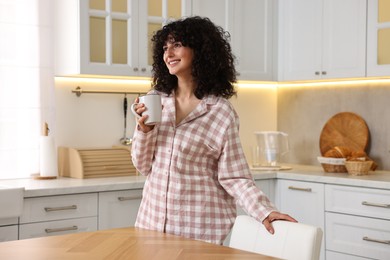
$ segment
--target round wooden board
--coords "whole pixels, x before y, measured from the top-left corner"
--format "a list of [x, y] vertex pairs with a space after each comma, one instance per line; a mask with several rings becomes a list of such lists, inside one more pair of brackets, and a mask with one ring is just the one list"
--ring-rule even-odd
[[365, 121], [359, 115], [349, 112], [342, 112], [335, 115], [327, 121], [322, 130], [320, 137], [320, 149], [322, 156], [330, 149], [336, 146], [344, 146], [349, 148], [355, 151], [365, 150], [367, 146], [369, 138], [369, 130], [367, 125]]

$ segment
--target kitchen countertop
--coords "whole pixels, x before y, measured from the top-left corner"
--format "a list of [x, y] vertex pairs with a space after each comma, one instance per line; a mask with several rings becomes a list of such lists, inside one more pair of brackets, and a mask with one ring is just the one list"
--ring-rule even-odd
[[[119, 190], [134, 189], [142, 189], [146, 178], [143, 176], [129, 176], [127, 177], [95, 178], [93, 179], [77, 179], [60, 177], [56, 179], [48, 180], [22, 179], [18, 179], [0, 180], [0, 186], [17, 187], [25, 187], [24, 198], [32, 197], [58, 195]], [[325, 173], [321, 166], [293, 165], [288, 165], [293, 168], [289, 170], [270, 171], [266, 171], [254, 169], [252, 171], [255, 180], [270, 179], [285, 179], [301, 181], [306, 181], [330, 184], [335, 184], [361, 187], [385, 189], [390, 190], [390, 171], [376, 171], [364, 176], [352, 176], [345, 173]]]

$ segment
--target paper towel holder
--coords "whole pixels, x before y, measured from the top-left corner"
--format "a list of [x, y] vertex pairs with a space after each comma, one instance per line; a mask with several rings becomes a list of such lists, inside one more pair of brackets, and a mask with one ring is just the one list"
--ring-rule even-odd
[[[41, 173], [34, 173], [36, 174], [31, 174], [31, 176], [33, 179], [40, 180], [45, 180], [56, 179], [58, 174], [57, 172], [57, 175], [47, 176], [41, 176]], [[42, 130], [42, 137], [48, 137], [50, 130], [46, 121], [43, 125]]]

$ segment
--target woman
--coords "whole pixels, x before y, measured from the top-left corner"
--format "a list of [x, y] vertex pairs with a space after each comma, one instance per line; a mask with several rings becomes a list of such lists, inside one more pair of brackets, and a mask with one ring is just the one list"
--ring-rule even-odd
[[[295, 221], [292, 217], [278, 212], [263, 192], [256, 187], [244, 155], [239, 138], [239, 119], [228, 99], [237, 93], [232, 83], [236, 81], [234, 60], [229, 43], [229, 35], [206, 18], [191, 17], [170, 23], [155, 33], [152, 39], [153, 45], [153, 80], [154, 90], [161, 95], [163, 107], [162, 123], [153, 126], [145, 125], [146, 116], [142, 116], [138, 121], [133, 140], [132, 151], [133, 162], [140, 173], [147, 176], [143, 193], [143, 198], [136, 221], [136, 227], [151, 229], [215, 243], [222, 244], [233, 224], [236, 216], [236, 202], [250, 215], [263, 223], [270, 233], [274, 233], [271, 222], [277, 219]], [[147, 109], [143, 104], [137, 104], [135, 110], [140, 116]]]

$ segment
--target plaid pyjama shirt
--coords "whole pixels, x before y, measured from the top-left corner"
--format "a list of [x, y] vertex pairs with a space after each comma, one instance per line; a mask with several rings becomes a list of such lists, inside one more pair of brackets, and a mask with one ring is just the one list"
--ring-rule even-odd
[[156, 230], [199, 240], [221, 244], [230, 232], [236, 216], [236, 203], [248, 213], [259, 221], [263, 221], [270, 213], [276, 209], [266, 196], [255, 184], [241, 146], [239, 135], [239, 121], [238, 116], [230, 102], [224, 98], [212, 96], [205, 97], [190, 114], [176, 126], [175, 119], [175, 100], [174, 93], [170, 96], [160, 93], [162, 97], [163, 110], [161, 123], [148, 133], [144, 133], [136, 128], [133, 139], [132, 148], [132, 159], [135, 166], [141, 174], [147, 176], [143, 191], [143, 196], [136, 221], [136, 227]]

